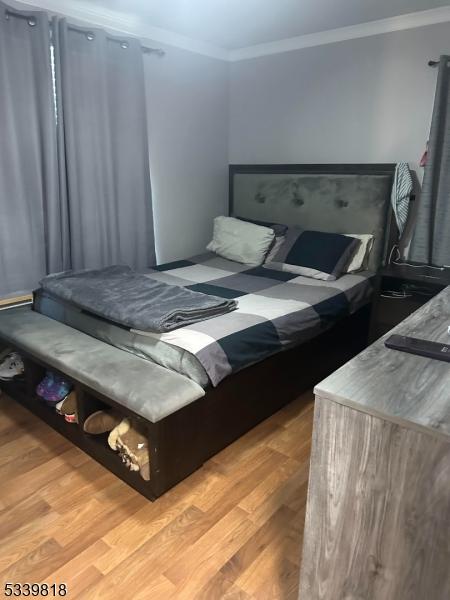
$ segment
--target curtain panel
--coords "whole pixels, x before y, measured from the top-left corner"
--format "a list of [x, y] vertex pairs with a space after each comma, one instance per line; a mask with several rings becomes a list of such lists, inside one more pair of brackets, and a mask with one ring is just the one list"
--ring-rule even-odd
[[31, 291], [45, 273], [62, 270], [62, 237], [57, 160], [56, 131], [50, 52], [50, 33], [47, 13], [32, 11], [17, 11], [0, 1], [0, 297]]
[[62, 202], [68, 206], [71, 268], [76, 269], [97, 268], [115, 264], [126, 264], [138, 270], [155, 264], [155, 258], [144, 79], [144, 70], [141, 46], [136, 39], [115, 39], [98, 29], [88, 30], [69, 26], [65, 19], [58, 19], [54, 26], [55, 68], [57, 89], [58, 147]]
[[425, 169], [419, 208], [414, 232], [409, 253], [409, 259], [415, 262], [438, 266], [450, 265], [450, 56], [441, 56], [439, 64], [438, 78], [430, 134], [427, 163]]

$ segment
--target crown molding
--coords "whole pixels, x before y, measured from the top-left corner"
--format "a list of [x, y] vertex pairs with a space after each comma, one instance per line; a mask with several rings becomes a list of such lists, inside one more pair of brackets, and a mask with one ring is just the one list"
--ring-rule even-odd
[[245, 47], [230, 51], [228, 55], [228, 60], [234, 62], [316, 46], [325, 45], [348, 40], [373, 36], [391, 32], [406, 30], [450, 21], [450, 6], [410, 13], [398, 16], [364, 23], [310, 34], [303, 35], [272, 42]]
[[46, 10], [53, 15], [63, 16], [72, 19], [78, 23], [86, 23], [112, 31], [137, 37], [144, 43], [155, 42], [179, 48], [213, 58], [227, 61], [229, 53], [226, 49], [181, 35], [168, 30], [147, 25], [138, 18], [120, 12], [94, 6], [88, 3], [71, 0], [20, 0], [20, 4], [40, 9]]
[[394, 17], [308, 34], [271, 42], [230, 50], [184, 36], [168, 30], [147, 25], [137, 18], [120, 12], [93, 6], [87, 2], [81, 2], [77, 0], [20, 0], [20, 4], [47, 10], [50, 14], [68, 17], [79, 23], [88, 24], [137, 37], [144, 43], [152, 43], [156, 42], [220, 60], [233, 62], [255, 58], [354, 39], [368, 37], [386, 33], [411, 29], [450, 21], [450, 6], [410, 13]]

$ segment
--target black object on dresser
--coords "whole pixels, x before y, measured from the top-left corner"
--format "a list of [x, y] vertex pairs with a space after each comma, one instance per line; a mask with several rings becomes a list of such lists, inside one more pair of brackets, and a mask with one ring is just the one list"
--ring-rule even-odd
[[438, 269], [425, 266], [413, 266], [392, 263], [381, 269], [378, 280], [377, 287], [374, 299], [370, 330], [370, 340], [373, 341], [386, 333], [412, 313], [423, 305], [443, 289], [450, 284], [450, 269]]

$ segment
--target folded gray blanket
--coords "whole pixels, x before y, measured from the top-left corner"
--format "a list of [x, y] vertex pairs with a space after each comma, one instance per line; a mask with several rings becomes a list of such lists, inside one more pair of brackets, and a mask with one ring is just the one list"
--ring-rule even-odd
[[40, 282], [41, 287], [49, 293], [94, 314], [129, 328], [161, 333], [227, 313], [238, 307], [236, 301], [192, 291], [186, 288], [155, 281], [124, 266], [112, 266], [97, 270], [70, 271], [48, 276]]

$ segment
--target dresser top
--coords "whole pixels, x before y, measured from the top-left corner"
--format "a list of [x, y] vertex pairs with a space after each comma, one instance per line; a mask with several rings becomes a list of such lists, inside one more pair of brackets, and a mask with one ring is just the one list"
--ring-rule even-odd
[[447, 330], [450, 325], [450, 285], [392, 330], [316, 386], [314, 392], [319, 396], [401, 425], [450, 439], [450, 363], [426, 358], [386, 348], [383, 341], [393, 333], [450, 344], [450, 336]]

